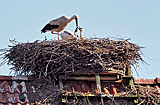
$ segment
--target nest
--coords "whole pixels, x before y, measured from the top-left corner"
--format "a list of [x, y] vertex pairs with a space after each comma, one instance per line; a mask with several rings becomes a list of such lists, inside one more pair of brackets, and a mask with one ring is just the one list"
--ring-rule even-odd
[[[61, 73], [65, 73], [66, 75], [72, 73], [93, 73], [98, 72], [117, 73], [125, 76], [126, 68], [132, 66], [136, 68], [140, 61], [145, 62], [142, 58], [143, 53], [141, 52], [141, 48], [144, 48], [136, 44], [129, 42], [130, 39], [117, 39], [113, 40], [108, 38], [91, 38], [93, 39], [79, 40], [66, 40], [68, 41], [60, 40], [45, 40], [41, 41], [37, 40], [34, 42], [21, 43], [14, 40], [9, 40], [14, 44], [8, 48], [0, 50], [2, 52], [0, 55], [3, 59], [3, 61], [0, 65], [1, 66], [6, 63], [12, 66], [11, 70], [17, 75], [31, 75], [33, 81], [26, 84], [29, 91], [29, 97], [30, 102], [40, 101], [41, 103], [48, 102], [54, 103], [61, 102], [61, 97], [62, 92], [59, 88], [57, 81], [57, 76]], [[139, 90], [141, 89], [129, 89], [129, 91], [119, 93], [119, 97], [124, 96], [135, 95], [139, 91], [140, 96], [140, 93], [144, 94], [145, 92]], [[30, 87], [33, 86], [37, 92], [32, 92]], [[156, 93], [151, 100], [154, 100], [158, 98]], [[146, 93], [147, 97], [148, 97], [148, 93]]]
[[31, 43], [27, 42], [28, 43], [21, 43], [14, 40], [9, 40], [14, 44], [13, 46], [9, 46], [9, 49], [5, 50], [0, 50], [4, 52], [0, 55], [3, 56], [3, 61], [1, 64], [2, 66], [5, 62], [6, 63], [13, 66], [11, 69], [16, 75], [18, 74], [33, 75], [35, 74], [41, 76], [46, 76], [51, 75], [55, 77], [60, 73], [66, 73], [64, 74], [73, 73], [82, 73], [105, 72], [115, 72], [122, 75], [125, 75], [126, 67], [131, 65], [136, 66], [138, 65], [138, 61], [140, 61], [144, 62], [144, 61], [141, 56], [142, 55], [141, 51], [141, 47], [136, 44], [129, 42], [129, 39], [120, 39], [114, 40], [107, 38], [91, 38], [93, 39], [79, 40], [70, 40], [66, 41], [62, 40], [50, 40], [52, 41], [45, 40], [41, 41], [37, 40], [35, 42]]

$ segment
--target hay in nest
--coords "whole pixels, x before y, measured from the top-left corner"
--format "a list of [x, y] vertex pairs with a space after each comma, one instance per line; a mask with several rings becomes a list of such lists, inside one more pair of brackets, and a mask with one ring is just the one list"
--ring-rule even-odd
[[2, 65], [6, 63], [13, 66], [11, 69], [15, 74], [36, 75], [42, 76], [44, 75], [46, 76], [51, 75], [55, 77], [55, 79], [57, 75], [62, 72], [66, 74], [71, 73], [77, 73], [110, 72], [115, 72], [122, 75], [125, 75], [126, 67], [132, 65], [136, 66], [138, 65], [138, 61], [140, 61], [144, 62], [144, 61], [141, 56], [142, 55], [141, 51], [141, 47], [136, 44], [129, 42], [129, 39], [120, 39], [114, 40], [107, 38], [99, 39], [101, 38], [91, 38], [93, 39], [81, 40], [70, 40], [66, 41], [62, 40], [52, 40], [50, 41], [46, 40], [40, 41], [38, 40], [32, 43], [26, 42], [28, 43], [21, 43], [14, 40], [9, 40], [14, 44], [13, 46], [9, 46], [9, 50], [1, 50], [3, 53], [0, 55], [3, 56], [4, 61], [0, 64]]

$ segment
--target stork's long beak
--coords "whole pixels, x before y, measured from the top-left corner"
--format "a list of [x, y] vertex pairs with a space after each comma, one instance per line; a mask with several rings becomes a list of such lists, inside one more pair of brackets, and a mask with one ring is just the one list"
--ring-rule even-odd
[[77, 26], [74, 32], [74, 35], [78, 37], [79, 37], [77, 34], [78, 28]]
[[75, 19], [76, 23], [76, 27], [78, 28], [78, 19], [77, 18]]

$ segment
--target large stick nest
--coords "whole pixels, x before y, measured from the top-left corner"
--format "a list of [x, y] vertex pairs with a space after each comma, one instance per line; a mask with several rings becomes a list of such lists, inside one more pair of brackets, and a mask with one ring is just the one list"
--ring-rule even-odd
[[107, 38], [100, 39], [98, 38], [91, 38], [93, 39], [81, 40], [70, 40], [66, 41], [62, 40], [52, 40], [50, 41], [46, 40], [42, 41], [38, 41], [38, 40], [32, 43], [21, 43], [14, 40], [9, 40], [14, 44], [13, 46], [9, 46], [9, 49], [4, 51], [4, 49], [1, 55], [2, 56], [4, 61], [0, 64], [2, 65], [5, 63], [14, 66], [10, 69], [13, 71], [17, 74], [21, 74], [30, 75], [37, 74], [41, 76], [43, 75], [47, 76], [48, 75], [52, 75], [56, 77], [58, 74], [62, 72], [66, 74], [74, 72], [75, 73], [79, 73], [102, 72], [116, 72], [120, 74], [125, 75], [126, 67], [132, 65], [136, 66], [138, 65], [138, 61], [144, 61], [141, 56], [142, 54], [140, 50], [143, 47], [141, 47], [136, 44], [129, 42], [129, 39], [118, 39], [114, 40]]

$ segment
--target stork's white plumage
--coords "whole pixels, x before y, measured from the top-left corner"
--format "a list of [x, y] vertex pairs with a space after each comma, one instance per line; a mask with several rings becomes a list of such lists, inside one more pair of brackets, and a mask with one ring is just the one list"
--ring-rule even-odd
[[61, 34], [60, 35], [62, 39], [63, 40], [76, 39], [77, 39], [77, 35], [72, 33], [71, 31], [67, 30], [66, 30]]
[[54, 31], [59, 33], [57, 34], [60, 35], [59, 32], [61, 32], [68, 24], [69, 23], [73, 20], [75, 19], [76, 23], [76, 27], [78, 27], [78, 19], [79, 19], [78, 15], [74, 15], [70, 18], [66, 16], [63, 16], [57, 19], [50, 21], [48, 24], [47, 23], [41, 31], [41, 33], [45, 33], [47, 31], [51, 31], [52, 34], [56, 34], [58, 33], [53, 33]]

